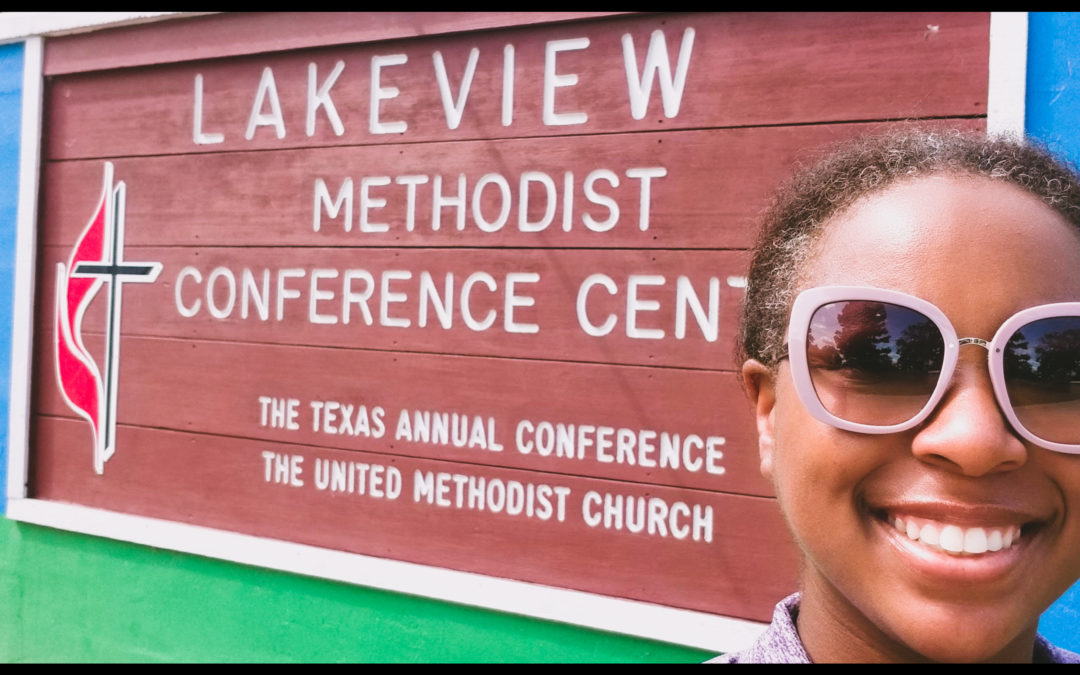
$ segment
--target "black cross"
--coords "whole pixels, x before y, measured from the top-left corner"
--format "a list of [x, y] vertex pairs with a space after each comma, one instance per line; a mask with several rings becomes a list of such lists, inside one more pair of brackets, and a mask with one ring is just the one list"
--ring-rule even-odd
[[155, 266], [146, 264], [110, 264], [88, 263], [83, 262], [77, 265], [73, 273], [78, 276], [87, 276], [112, 277], [111, 281], [118, 277], [136, 277], [131, 279], [124, 279], [124, 281], [140, 281], [139, 277], [146, 276], [153, 273]]

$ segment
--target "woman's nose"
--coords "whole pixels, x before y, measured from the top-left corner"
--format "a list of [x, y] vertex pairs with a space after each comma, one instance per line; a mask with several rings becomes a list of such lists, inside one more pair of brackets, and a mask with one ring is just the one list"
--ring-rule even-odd
[[968, 476], [978, 476], [1017, 469], [1027, 461], [1027, 447], [1012, 430], [997, 404], [984, 357], [978, 359], [962, 357], [949, 388], [943, 398], [913, 440], [912, 451], [922, 461]]

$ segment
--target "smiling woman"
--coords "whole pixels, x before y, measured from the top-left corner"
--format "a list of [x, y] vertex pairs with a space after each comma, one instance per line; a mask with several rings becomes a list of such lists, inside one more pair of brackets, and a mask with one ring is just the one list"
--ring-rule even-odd
[[1052, 647], [1035, 632], [1040, 614], [1080, 576], [1080, 440], [1073, 420], [1080, 418], [1080, 235], [1080, 183], [1070, 170], [1032, 146], [960, 133], [905, 132], [849, 144], [786, 186], [770, 210], [751, 264], [741, 342], [744, 380], [756, 411], [761, 471], [774, 485], [781, 509], [802, 553], [801, 591], [778, 604], [772, 626], [750, 650], [724, 656], [726, 661], [1080, 661], [1080, 656]]

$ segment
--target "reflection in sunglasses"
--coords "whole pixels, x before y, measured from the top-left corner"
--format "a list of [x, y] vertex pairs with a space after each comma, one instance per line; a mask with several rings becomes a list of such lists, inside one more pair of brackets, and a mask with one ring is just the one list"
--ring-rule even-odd
[[823, 286], [803, 290], [794, 301], [788, 332], [788, 349], [796, 391], [813, 418], [844, 430], [873, 434], [898, 433], [925, 422], [934, 411], [929, 403], [947, 400], [951, 378], [964, 346], [977, 345], [986, 348], [990, 386], [1006, 423], [1028, 442], [1056, 452], [1080, 454], [1080, 301], [1056, 302], [1024, 308], [1004, 320], [995, 335], [960, 337], [941, 310], [925, 300], [894, 290], [854, 286]]
[[910, 418], [924, 406], [935, 388], [943, 360], [944, 341], [939, 329], [929, 318], [917, 311], [889, 303], [864, 301], [846, 301], [822, 305], [812, 318], [807, 337], [807, 356], [813, 384], [826, 410], [839, 417], [860, 423], [895, 424]]
[[[807, 359], [813, 386], [823, 406], [833, 415], [858, 423], [880, 425], [898, 424], [914, 416], [926, 405], [937, 384], [944, 357], [944, 339], [938, 326], [921, 312], [895, 304], [869, 301], [845, 301], [825, 304], [814, 313], [807, 333]], [[1009, 399], [1021, 423], [1038, 436], [1066, 443], [1080, 443], [1080, 317], [1055, 317], [1029, 323], [1010, 337], [1002, 355]]]
[[1003, 354], [1006, 382], [1010, 402], [1021, 424], [1038, 436], [1066, 443], [1080, 443], [1080, 317], [1053, 317], [1028, 324], [1013, 334], [1007, 344]]

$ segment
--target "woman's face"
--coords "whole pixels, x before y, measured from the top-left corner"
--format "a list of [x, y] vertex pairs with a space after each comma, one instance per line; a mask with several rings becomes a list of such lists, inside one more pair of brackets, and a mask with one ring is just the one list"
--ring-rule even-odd
[[[781, 363], [775, 378], [753, 361], [743, 368], [756, 399], [762, 472], [774, 482], [780, 504], [804, 556], [804, 599], [797, 626], [812, 659], [1028, 660], [1039, 614], [1080, 576], [1080, 457], [1052, 452], [1024, 442], [1012, 431], [994, 400], [984, 348], [964, 346], [948, 392], [926, 422], [901, 434], [868, 435], [840, 430], [811, 418], [795, 395], [787, 360]], [[861, 285], [901, 291], [930, 301], [944, 312], [960, 336], [990, 339], [1003, 321], [1021, 309], [1051, 302], [1080, 301], [1080, 236], [1060, 215], [1020, 188], [982, 178], [938, 175], [906, 181], [857, 203], [831, 220], [801, 278], [799, 290], [824, 285]], [[893, 525], [897, 518], [914, 524], [1022, 531], [1017, 544], [994, 553], [954, 555], [902, 535]]]

